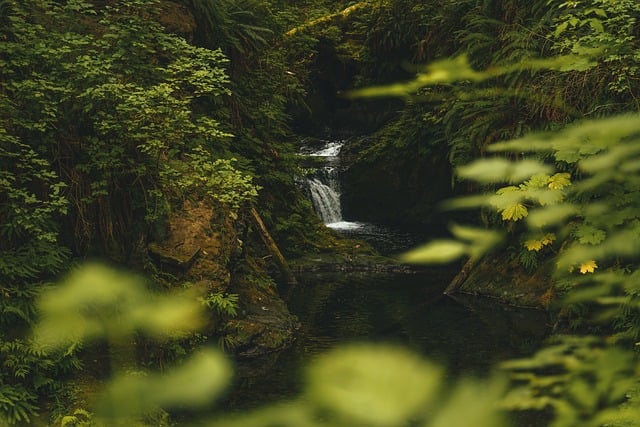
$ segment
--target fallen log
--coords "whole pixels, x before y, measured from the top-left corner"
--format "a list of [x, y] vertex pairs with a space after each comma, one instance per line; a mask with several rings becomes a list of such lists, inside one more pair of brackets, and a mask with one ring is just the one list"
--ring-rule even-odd
[[464, 282], [468, 277], [470, 272], [473, 268], [477, 260], [474, 258], [470, 258], [464, 265], [458, 273], [452, 280], [443, 293], [446, 295], [452, 295], [461, 287]]
[[287, 284], [292, 285], [297, 284], [297, 281], [288, 264], [263, 222], [255, 207], [251, 206], [250, 210], [253, 224], [257, 229], [265, 246], [276, 262], [280, 271], [280, 272]]

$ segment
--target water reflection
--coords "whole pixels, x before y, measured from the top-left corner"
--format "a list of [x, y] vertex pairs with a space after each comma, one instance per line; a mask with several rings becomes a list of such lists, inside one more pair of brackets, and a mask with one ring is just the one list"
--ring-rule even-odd
[[342, 343], [353, 341], [391, 342], [406, 346], [446, 366], [451, 379], [463, 374], [485, 375], [499, 361], [531, 354], [547, 334], [546, 314], [539, 311], [510, 308], [485, 300], [480, 303], [473, 298], [452, 299], [441, 294], [454, 272], [442, 269], [434, 269], [414, 274], [309, 274], [300, 278], [300, 285], [291, 290], [288, 304], [292, 312], [298, 316], [302, 325], [297, 339], [291, 348], [267, 358], [239, 364], [236, 384], [226, 403], [229, 408], [241, 409], [296, 395], [301, 389], [301, 369], [313, 356]]

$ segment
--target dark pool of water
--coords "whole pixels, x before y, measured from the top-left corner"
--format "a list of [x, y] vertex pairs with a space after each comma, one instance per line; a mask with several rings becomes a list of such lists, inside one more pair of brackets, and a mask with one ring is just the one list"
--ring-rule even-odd
[[517, 309], [497, 304], [490, 300], [469, 298], [452, 299], [441, 294], [456, 271], [441, 269], [432, 269], [413, 274], [311, 274], [300, 277], [300, 284], [288, 292], [288, 302], [291, 312], [299, 317], [301, 327], [291, 348], [276, 354], [249, 362], [239, 362], [236, 367], [236, 380], [223, 405], [229, 410], [241, 410], [294, 396], [302, 389], [303, 367], [313, 356], [344, 343], [356, 341], [390, 342], [405, 346], [445, 366], [452, 380], [462, 374], [486, 375], [498, 361], [532, 354], [547, 334], [547, 315], [541, 311]]

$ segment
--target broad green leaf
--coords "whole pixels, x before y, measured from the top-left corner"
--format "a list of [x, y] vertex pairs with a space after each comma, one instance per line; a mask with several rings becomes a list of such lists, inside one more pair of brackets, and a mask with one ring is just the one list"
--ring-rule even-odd
[[578, 241], [582, 244], [588, 244], [595, 245], [601, 243], [606, 237], [606, 233], [602, 230], [596, 228], [592, 226], [585, 224], [579, 224], [573, 234], [578, 238]]
[[465, 166], [459, 167], [457, 171], [461, 178], [474, 180], [483, 183], [512, 182], [520, 182], [534, 175], [548, 173], [551, 169], [549, 166], [534, 160], [525, 160], [517, 162], [512, 162], [503, 158], [491, 158], [477, 160]]
[[185, 294], [157, 295], [147, 291], [140, 277], [114, 270], [98, 264], [88, 264], [76, 270], [60, 285], [43, 294], [39, 304], [42, 320], [33, 331], [35, 345], [44, 348], [58, 348], [68, 346], [79, 341], [101, 338], [131, 337], [138, 330], [154, 336], [173, 336], [194, 330], [202, 324], [202, 307], [194, 297]]
[[231, 377], [231, 368], [229, 363], [220, 352], [212, 350], [204, 350], [195, 354], [183, 365], [173, 369], [165, 374], [127, 374], [114, 378], [107, 386], [98, 401], [98, 412], [103, 418], [112, 419], [126, 418], [138, 414], [142, 414], [150, 410], [158, 408], [181, 407], [202, 407], [211, 403], [228, 384]]
[[599, 33], [604, 33], [604, 28], [603, 24], [601, 20], [596, 18], [592, 18], [588, 20], [590, 27], [594, 30]]
[[453, 261], [467, 254], [469, 249], [468, 245], [454, 240], [437, 240], [424, 245], [420, 246], [405, 253], [399, 258], [402, 262], [417, 264], [424, 263], [445, 263]]
[[580, 264], [586, 260], [602, 260], [611, 259], [620, 256], [624, 257], [629, 256], [637, 256], [640, 252], [640, 239], [634, 238], [630, 240], [628, 231], [620, 231], [609, 235], [604, 241], [597, 245], [584, 245], [576, 243], [568, 247], [567, 249], [560, 253], [557, 259], [557, 263], [559, 270], [570, 270], [572, 267]]
[[432, 422], [427, 425], [430, 427], [498, 427], [507, 425], [504, 415], [499, 409], [496, 404], [502, 396], [505, 388], [505, 382], [498, 378], [494, 378], [491, 382], [468, 379], [461, 380], [442, 409], [438, 411]]
[[489, 196], [488, 201], [489, 205], [494, 207], [498, 211], [500, 212], [515, 204], [521, 203], [525, 197], [525, 192], [517, 187], [513, 186], [505, 187], [498, 190], [495, 195]]
[[454, 236], [459, 239], [464, 240], [471, 242], [477, 242], [481, 241], [494, 240], [500, 234], [493, 230], [489, 230], [482, 228], [464, 226], [456, 224], [451, 224], [450, 229]]
[[560, 190], [548, 188], [543, 188], [539, 189], [535, 189], [527, 190], [524, 193], [527, 199], [536, 201], [538, 203], [542, 206], [555, 205], [563, 201], [565, 197], [565, 193]]
[[468, 253], [471, 257], [479, 257], [490, 251], [492, 249], [501, 241], [503, 236], [499, 231], [483, 229], [472, 227], [467, 227], [454, 224], [450, 228], [452, 233], [456, 238], [467, 241], [469, 242]]
[[526, 187], [534, 189], [535, 188], [546, 188], [549, 183], [550, 179], [549, 175], [545, 174], [537, 174], [533, 176], [530, 179], [525, 182]]
[[551, 226], [565, 222], [570, 217], [579, 212], [579, 207], [565, 203], [564, 204], [547, 206], [543, 208], [536, 209], [531, 212], [527, 218], [527, 224], [534, 228], [540, 228], [548, 226]]
[[503, 187], [497, 190], [495, 194], [502, 195], [517, 192], [521, 191], [522, 190], [518, 187], [514, 186], [506, 186], [508, 187]]
[[512, 163], [506, 159], [502, 158], [493, 158], [487, 159], [477, 160], [465, 166], [459, 167], [457, 171], [460, 178], [475, 180], [479, 182], [489, 183], [496, 182], [502, 182], [506, 180], [512, 167]]
[[441, 369], [423, 360], [418, 356], [404, 349], [385, 345], [363, 344], [354, 344], [339, 348], [321, 356], [309, 367], [307, 372], [308, 382], [307, 392], [308, 400], [321, 409], [337, 415], [347, 425], [387, 426], [404, 425], [412, 418], [428, 409], [431, 403], [436, 399], [442, 378]]
[[617, 168], [622, 163], [626, 160], [628, 160], [640, 153], [640, 144], [620, 144], [611, 148], [606, 152], [581, 160], [579, 166], [582, 171], [593, 174], [601, 171], [605, 171]]

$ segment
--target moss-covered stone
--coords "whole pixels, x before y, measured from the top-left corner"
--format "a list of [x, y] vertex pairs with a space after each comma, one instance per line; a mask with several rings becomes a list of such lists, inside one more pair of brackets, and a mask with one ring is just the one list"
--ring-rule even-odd
[[227, 209], [217, 208], [207, 202], [186, 201], [180, 209], [175, 211], [167, 220], [162, 240], [149, 245], [149, 251], [159, 264], [159, 268], [175, 277], [176, 284], [191, 282], [202, 296], [212, 292], [233, 293], [239, 296], [237, 317], [212, 312], [209, 324], [205, 331], [207, 335], [221, 337], [223, 342], [237, 353], [246, 356], [253, 356], [281, 349], [291, 342], [297, 321], [289, 312], [284, 302], [279, 296], [275, 283], [267, 273], [267, 264], [256, 260], [239, 237], [237, 230], [248, 228], [232, 218]]
[[232, 348], [233, 352], [241, 356], [248, 357], [262, 355], [283, 349], [292, 342], [298, 323], [297, 317], [291, 314], [278, 292], [277, 285], [269, 276], [254, 269], [245, 269], [244, 274], [235, 275], [231, 290], [240, 296], [240, 312], [238, 317], [227, 321], [222, 328], [223, 340]]
[[458, 292], [491, 297], [506, 303], [523, 307], [534, 307], [548, 309], [553, 299], [553, 284], [551, 278], [551, 265], [547, 263], [542, 264], [533, 272], [527, 272], [515, 256], [505, 251], [500, 253], [494, 253], [486, 256], [475, 264], [470, 270], [466, 278], [458, 289]]

